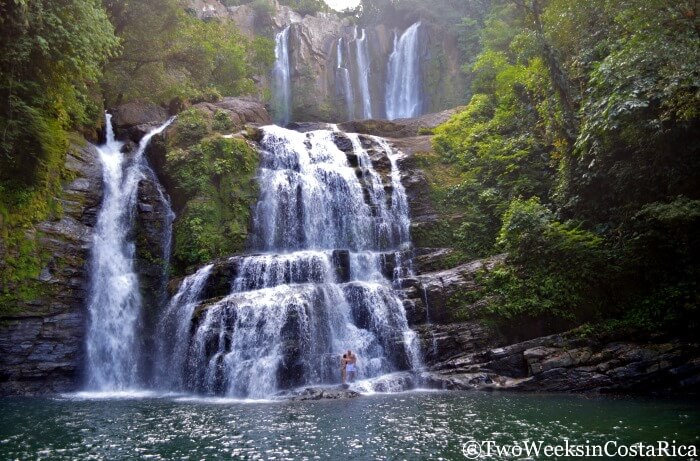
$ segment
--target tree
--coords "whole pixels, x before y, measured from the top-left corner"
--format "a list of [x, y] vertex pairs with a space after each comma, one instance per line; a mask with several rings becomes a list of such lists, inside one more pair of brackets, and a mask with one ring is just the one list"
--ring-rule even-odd
[[90, 123], [96, 112], [96, 103], [91, 97], [105, 61], [115, 53], [117, 43], [113, 29], [99, 3], [92, 0], [30, 1], [1, 0], [0, 5], [0, 113], [0, 181], [22, 181], [26, 184], [34, 184], [45, 176], [40, 165], [53, 162], [57, 155], [61, 160], [65, 151], [65, 129], [78, 124]]

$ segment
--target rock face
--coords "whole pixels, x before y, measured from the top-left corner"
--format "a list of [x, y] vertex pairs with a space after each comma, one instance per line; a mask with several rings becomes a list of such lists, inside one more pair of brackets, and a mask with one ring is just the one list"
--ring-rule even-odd
[[[603, 337], [582, 337], [576, 331], [548, 336], [510, 345], [504, 344], [504, 339], [472, 323], [450, 326], [449, 342], [440, 335], [445, 327], [420, 330], [423, 343], [431, 343], [431, 335], [437, 336], [436, 343], [437, 354], [428, 357], [439, 361], [432, 363], [433, 373], [426, 373], [424, 378], [434, 387], [449, 389], [497, 389], [521, 391], [572, 392], [665, 392], [696, 393], [700, 388], [700, 344], [661, 337], [646, 337], [635, 340], [620, 334]], [[465, 346], [452, 338], [469, 338], [470, 346]]]
[[[368, 26], [364, 29], [355, 27], [348, 18], [341, 19], [337, 14], [329, 13], [303, 16], [273, 0], [270, 11], [248, 5], [226, 7], [218, 0], [189, 0], [189, 10], [202, 20], [214, 18], [233, 21], [246, 37], [261, 35], [271, 38], [286, 27], [290, 27], [288, 50], [291, 70], [292, 121], [340, 121], [367, 118], [360, 95], [362, 72], [358, 63], [358, 40], [366, 36], [367, 50], [369, 111], [373, 118], [386, 118], [385, 99], [389, 57], [393, 51], [395, 34], [400, 34], [419, 19], [410, 13], [392, 18], [391, 23]], [[457, 36], [440, 26], [423, 23], [416, 57], [420, 63], [423, 106], [421, 113], [436, 112], [462, 103], [466, 88], [466, 82], [460, 66], [461, 60]], [[345, 93], [346, 79], [353, 91], [352, 99]], [[263, 86], [268, 83], [267, 76], [259, 76]], [[354, 100], [353, 107], [349, 107], [348, 98]]]
[[[142, 340], [141, 351], [154, 351], [154, 334], [159, 312], [167, 304], [168, 298], [167, 286], [168, 282], [168, 262], [170, 258], [172, 235], [172, 223], [173, 215], [165, 192], [159, 183], [154, 173], [149, 170], [145, 178], [139, 182], [137, 192], [137, 205], [135, 217], [134, 233], [131, 237], [135, 243], [136, 251], [135, 267], [139, 277], [139, 286], [141, 293], [142, 304], [144, 308], [140, 324], [141, 330], [137, 336]], [[153, 359], [148, 352], [142, 355], [141, 370], [149, 370]]]
[[[389, 138], [412, 138], [421, 137], [417, 141], [429, 139], [428, 137], [422, 135], [425, 131], [429, 131], [448, 120], [453, 116], [461, 111], [464, 107], [458, 107], [435, 113], [427, 114], [419, 117], [393, 120], [362, 120], [350, 121], [339, 124], [339, 128], [344, 131], [360, 133]], [[411, 150], [411, 140], [406, 140], [402, 143], [396, 143], [404, 150]]]
[[72, 148], [66, 157], [66, 168], [75, 178], [64, 186], [62, 195], [58, 198], [63, 208], [63, 213], [59, 220], [42, 222], [37, 226], [40, 246], [52, 256], [39, 278], [46, 290], [39, 298], [27, 302], [20, 307], [21, 314], [0, 318], [0, 395], [12, 394], [27, 395], [74, 391], [80, 382], [84, 351], [84, 335], [87, 318], [85, 304], [88, 286], [88, 262], [96, 216], [102, 197], [102, 176], [97, 152], [93, 145], [81, 148]]
[[426, 260], [424, 254], [423, 259], [418, 259], [414, 269], [418, 272], [417, 276], [402, 279], [402, 286], [405, 299], [405, 305], [409, 322], [414, 324], [427, 323], [449, 323], [457, 321], [461, 318], [473, 318], [478, 317], [485, 301], [484, 299], [471, 300], [469, 294], [475, 292], [480, 288], [477, 278], [481, 272], [488, 272], [505, 259], [504, 255], [495, 256], [487, 259], [474, 261], [457, 267], [436, 272], [421, 273], [421, 262]]

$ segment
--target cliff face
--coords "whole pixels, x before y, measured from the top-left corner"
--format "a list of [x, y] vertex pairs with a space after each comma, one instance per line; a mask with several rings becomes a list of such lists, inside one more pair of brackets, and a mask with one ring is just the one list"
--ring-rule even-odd
[[[190, 0], [189, 10], [203, 20], [214, 18], [233, 21], [246, 36], [264, 35], [272, 38], [278, 32], [289, 26], [289, 58], [292, 101], [290, 110], [293, 121], [326, 121], [339, 122], [352, 119], [373, 118], [386, 118], [385, 104], [389, 58], [394, 48], [395, 33], [399, 35], [420, 18], [408, 16], [397, 18], [390, 24], [377, 24], [363, 28], [355, 25], [347, 18], [341, 19], [338, 15], [330, 13], [302, 16], [287, 7], [275, 3], [271, 12], [257, 10], [249, 4], [227, 8], [217, 0]], [[420, 91], [422, 95], [422, 113], [430, 113], [454, 107], [465, 102], [466, 83], [460, 67], [461, 58], [456, 36], [437, 25], [424, 22], [420, 28], [416, 57], [420, 71]], [[358, 59], [360, 47], [358, 41], [365, 36], [367, 59], [368, 103], [362, 103], [360, 79], [364, 78]], [[262, 76], [261, 85], [269, 85], [268, 76]], [[351, 95], [347, 94], [348, 81]], [[368, 105], [363, 112], [363, 105]]]
[[[290, 26], [289, 44], [291, 72], [292, 104], [291, 112], [295, 121], [338, 121], [367, 118], [363, 111], [363, 102], [360, 92], [363, 69], [358, 65], [359, 39], [364, 36], [367, 44], [368, 62], [367, 75], [369, 99], [367, 111], [376, 119], [387, 118], [385, 102], [386, 98], [388, 65], [394, 46], [395, 34], [401, 34], [411, 23], [402, 24], [399, 28], [381, 24], [363, 29], [350, 24], [348, 20], [341, 20], [335, 15], [306, 16]], [[419, 33], [420, 39], [416, 58], [420, 71], [420, 91], [423, 100], [421, 112], [430, 113], [457, 106], [461, 103], [465, 93], [465, 83], [459, 67], [456, 38], [428, 24], [422, 24]], [[350, 85], [352, 103], [349, 107], [343, 84], [342, 68], [346, 69]]]
[[88, 286], [89, 254], [96, 217], [102, 196], [102, 174], [96, 149], [89, 145], [85, 147], [73, 146], [66, 157], [66, 170], [73, 179], [66, 183], [58, 200], [64, 211], [59, 220], [41, 222], [36, 227], [36, 237], [42, 250], [50, 255], [39, 277], [43, 288], [38, 297], [17, 306], [16, 313], [0, 318], [0, 394], [31, 394], [73, 391], [79, 384], [83, 354], [86, 316], [85, 305]]

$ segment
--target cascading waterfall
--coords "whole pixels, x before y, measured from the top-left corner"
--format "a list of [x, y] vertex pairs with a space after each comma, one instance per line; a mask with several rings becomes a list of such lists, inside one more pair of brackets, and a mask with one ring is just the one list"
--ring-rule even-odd
[[336, 52], [337, 68], [337, 78], [340, 83], [340, 89], [345, 100], [348, 120], [353, 120], [355, 112], [354, 95], [351, 80], [350, 73], [346, 65], [344, 58], [344, 45], [343, 38], [339, 37], [337, 44]]
[[181, 371], [186, 361], [193, 313], [201, 297], [203, 289], [214, 266], [210, 264], [200, 269], [194, 274], [184, 279], [181, 283], [177, 293], [171, 299], [164, 311], [156, 330], [158, 339], [156, 366], [157, 386], [163, 389], [182, 389], [184, 384]]
[[291, 73], [289, 51], [289, 44], [290, 26], [288, 26], [280, 32], [275, 35], [275, 62], [272, 76], [275, 118], [277, 123], [284, 125], [290, 122], [292, 97], [291, 80]]
[[420, 22], [416, 22], [399, 37], [397, 33], [394, 38], [394, 49], [389, 59], [386, 90], [386, 110], [387, 118], [391, 120], [401, 118], [407, 118], [421, 115], [423, 108], [421, 84], [421, 71], [418, 53]]
[[169, 124], [170, 120], [143, 137], [132, 157], [128, 159], [122, 151], [123, 144], [115, 139], [111, 123], [111, 115], [106, 116], [106, 143], [98, 148], [103, 173], [104, 195], [95, 230], [91, 259], [91, 283], [88, 301], [89, 323], [87, 334], [87, 358], [88, 388], [94, 390], [124, 390], [137, 385], [138, 349], [137, 331], [141, 312], [141, 301], [137, 276], [134, 265], [135, 244], [129, 238], [133, 225], [138, 184], [150, 171], [143, 155], [152, 137], [162, 132]]
[[[362, 118], [369, 119], [373, 117], [371, 96], [370, 91], [370, 64], [366, 30], [360, 29], [356, 26], [354, 30], [354, 39], [356, 46], [356, 50], [358, 77], [358, 84], [362, 101]], [[358, 29], [360, 33], [358, 35]]]
[[180, 368], [184, 389], [201, 393], [245, 397], [267, 397], [279, 391], [303, 385], [338, 382], [340, 355], [349, 348], [359, 356], [359, 378], [375, 378], [396, 371], [417, 369], [422, 365], [415, 334], [408, 326], [404, 305], [393, 289], [391, 278], [400, 253], [409, 247], [406, 196], [398, 178], [393, 151], [380, 139], [325, 130], [301, 133], [272, 126], [264, 128], [260, 181], [261, 197], [254, 211], [251, 251], [259, 253], [231, 259], [235, 274], [230, 295], [217, 302], [195, 307], [203, 281], [211, 268], [205, 268], [184, 281], [169, 308], [176, 342], [181, 345], [194, 318], [195, 327], [185, 358], [182, 349], [172, 350], [171, 369]]

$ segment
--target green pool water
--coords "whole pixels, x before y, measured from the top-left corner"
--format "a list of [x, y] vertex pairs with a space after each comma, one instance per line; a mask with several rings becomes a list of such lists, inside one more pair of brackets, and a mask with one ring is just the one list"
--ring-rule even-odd
[[[301, 402], [246, 402], [173, 396], [133, 395], [124, 397], [66, 396], [54, 398], [21, 398], [0, 400], [0, 459], [175, 459], [180, 460], [221, 459], [359, 460], [382, 459], [431, 459], [464, 460], [463, 447], [470, 440], [489, 441], [505, 445], [520, 441], [542, 441], [547, 444], [581, 443], [600, 444], [612, 440], [620, 444], [649, 443], [664, 440], [678, 444], [698, 444], [700, 440], [700, 407], [698, 400], [682, 400], [468, 392], [414, 392], [410, 393], [364, 396], [353, 400]], [[494, 455], [490, 459], [501, 459], [509, 457]]]

